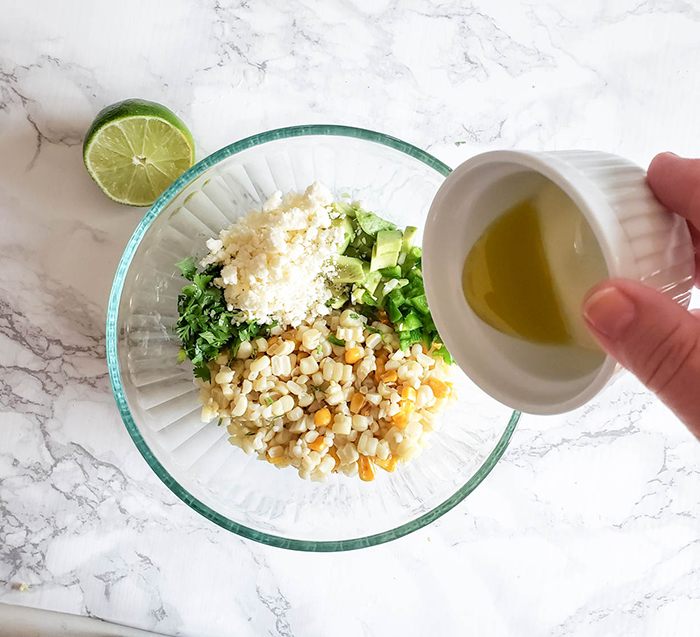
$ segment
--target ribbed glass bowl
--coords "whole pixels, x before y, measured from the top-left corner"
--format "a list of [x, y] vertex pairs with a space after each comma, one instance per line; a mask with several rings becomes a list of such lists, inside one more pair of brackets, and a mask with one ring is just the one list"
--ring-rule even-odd
[[371, 546], [400, 537], [432, 522], [465, 498], [489, 473], [506, 448], [519, 416], [483, 393], [457, 369], [456, 386], [460, 401], [445, 412], [442, 429], [431, 436], [431, 447], [411, 463], [390, 474], [377, 468], [377, 480], [367, 483], [335, 473], [326, 484], [301, 480], [292, 468], [280, 470], [229, 444], [227, 430], [215, 421], [202, 425], [190, 363], [176, 364], [179, 341], [172, 331], [177, 318], [176, 298], [185, 282], [174, 264], [188, 255], [206, 255], [205, 241], [267, 199], [275, 191], [304, 190], [311, 182], [321, 181], [337, 196], [346, 193], [400, 226], [412, 225], [422, 229], [433, 196], [450, 169], [443, 163], [416, 147], [379, 133], [350, 127], [317, 125], [272, 130], [229, 145], [196, 164], [169, 187], [148, 212], [130, 240], [119, 265], [111, 293], [107, 322], [107, 356], [113, 391], [124, 422], [138, 449], [161, 480], [184, 502], [211, 521], [242, 536], [274, 546], [307, 551], [339, 551]]

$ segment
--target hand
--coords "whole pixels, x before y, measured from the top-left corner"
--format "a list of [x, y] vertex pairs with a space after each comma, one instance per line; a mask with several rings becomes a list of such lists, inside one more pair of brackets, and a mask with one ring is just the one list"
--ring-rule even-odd
[[[589, 292], [583, 304], [584, 316], [589, 328], [605, 351], [633, 373], [668, 405], [688, 427], [695, 436], [700, 440], [700, 311], [689, 312], [659, 292], [638, 282], [624, 279], [616, 279], [599, 284]], [[648, 182], [656, 197], [668, 208], [688, 220], [696, 252], [696, 285], [700, 286], [700, 159], [683, 159], [671, 153], [664, 153], [655, 157], [648, 169]]]

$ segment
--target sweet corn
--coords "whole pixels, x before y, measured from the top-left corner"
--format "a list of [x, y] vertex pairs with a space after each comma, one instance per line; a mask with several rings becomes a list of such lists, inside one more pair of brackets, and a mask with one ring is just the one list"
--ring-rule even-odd
[[360, 360], [361, 356], [361, 351], [359, 347], [353, 347], [345, 352], [345, 362], [351, 365]]
[[361, 480], [366, 481], [373, 481], [375, 478], [375, 473], [373, 464], [370, 458], [366, 456], [360, 456], [357, 462], [358, 462], [359, 476]]
[[[333, 471], [370, 481], [376, 479], [375, 464], [387, 472], [395, 471], [397, 463], [404, 464], [428, 446], [423, 436], [438, 428], [440, 412], [457, 394], [449, 381], [449, 368], [442, 360], [426, 355], [424, 347], [418, 343], [405, 351], [399, 349], [399, 339], [390, 326], [375, 322], [372, 331], [365, 331], [359, 319], [346, 312], [342, 322], [339, 312], [293, 330], [275, 329], [269, 341], [259, 340], [254, 343], [257, 357], [231, 360], [222, 354], [215, 362], [210, 363], [211, 381], [200, 385], [200, 399], [205, 420], [222, 417], [230, 435], [229, 441], [249, 454], [255, 454], [280, 468], [292, 465], [302, 478], [323, 481]], [[345, 347], [333, 346], [326, 339], [330, 332], [345, 340]], [[267, 427], [253, 424], [265, 420], [271, 421]]]
[[279, 464], [288, 460], [286, 458], [284, 455], [280, 455], [275, 457], [271, 457], [269, 451], [266, 454], [266, 458], [269, 463], [274, 464]]
[[351, 400], [349, 408], [351, 412], [356, 414], [359, 413], [364, 404], [365, 400], [363, 395], [359, 391], [353, 395]]
[[314, 441], [308, 444], [309, 449], [319, 452], [323, 452], [327, 447], [322, 436], [318, 436]]
[[401, 398], [410, 401], [415, 402], [417, 397], [417, 393], [415, 389], [411, 386], [405, 385], [401, 391]]
[[340, 464], [340, 460], [336, 450], [335, 446], [331, 446], [328, 450], [328, 455], [332, 457], [334, 459], [335, 463], [334, 467], [332, 470], [333, 473], [336, 473]]
[[382, 375], [384, 374], [386, 361], [386, 357], [387, 356], [383, 355], [376, 358], [376, 363], [375, 377], [378, 383]]
[[394, 369], [384, 373], [381, 377], [381, 381], [385, 383], [391, 383], [396, 381], [398, 377], [397, 373]]
[[383, 460], [377, 457], [372, 458], [373, 463], [388, 472], [394, 472], [398, 461], [398, 456], [394, 456], [393, 454], [389, 454], [388, 458]]
[[395, 414], [392, 418], [392, 422], [393, 426], [399, 429], [403, 429], [407, 426], [408, 422], [408, 418], [407, 414], [403, 411], [399, 411], [399, 412]]
[[318, 427], [327, 426], [331, 421], [331, 415], [330, 410], [326, 408], [323, 408], [315, 412], [314, 417], [314, 424]]
[[411, 400], [401, 400], [399, 403], [401, 411], [407, 414], [415, 410], [415, 403]]
[[447, 384], [440, 380], [435, 378], [431, 378], [428, 380], [428, 384], [431, 388], [436, 398], [438, 399], [447, 397], [450, 393], [450, 388]]

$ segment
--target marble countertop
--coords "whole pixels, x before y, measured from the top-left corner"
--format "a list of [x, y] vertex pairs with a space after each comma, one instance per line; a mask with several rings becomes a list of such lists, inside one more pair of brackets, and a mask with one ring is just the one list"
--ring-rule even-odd
[[330, 0], [236, 2], [204, 0], [104, 3], [0, 0], [0, 379], [0, 601], [106, 619], [165, 634], [195, 636], [450, 635], [690, 635], [700, 623], [700, 446], [671, 414], [633, 378], [626, 376], [584, 409], [557, 418], [523, 417], [505, 456], [485, 482], [460, 506], [432, 525], [394, 543], [347, 554], [305, 554], [270, 548], [239, 538], [205, 521], [173, 496], [149, 469], [125, 432], [110, 391], [105, 360], [104, 326], [107, 298], [118, 258], [144, 211], [111, 204], [92, 183], [81, 164], [81, 138], [96, 112], [106, 104], [136, 96], [168, 103], [191, 126], [201, 157], [229, 142], [266, 129], [302, 123], [341, 123], [381, 130], [426, 149], [453, 166], [476, 153], [495, 148], [551, 149], [592, 148], [617, 152], [645, 165], [658, 150], [699, 155], [700, 8], [669, 0], [593, 2]]

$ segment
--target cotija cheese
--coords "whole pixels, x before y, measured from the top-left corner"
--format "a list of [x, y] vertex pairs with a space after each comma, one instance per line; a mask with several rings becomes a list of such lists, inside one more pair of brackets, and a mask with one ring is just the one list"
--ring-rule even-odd
[[245, 320], [296, 326], [308, 317], [328, 314], [328, 309], [324, 304], [331, 296], [327, 281], [334, 274], [339, 245], [343, 238], [343, 230], [333, 226], [328, 207], [332, 202], [332, 195], [328, 189], [316, 182], [307, 188], [303, 194], [290, 193], [283, 197], [280, 191], [273, 194], [261, 210], [254, 210], [228, 228], [221, 231], [218, 239], [211, 239], [206, 243], [210, 253], [202, 262], [202, 266], [218, 263], [223, 264], [220, 278], [215, 279], [215, 284], [224, 289], [224, 296], [230, 310], [237, 309], [244, 313]]

